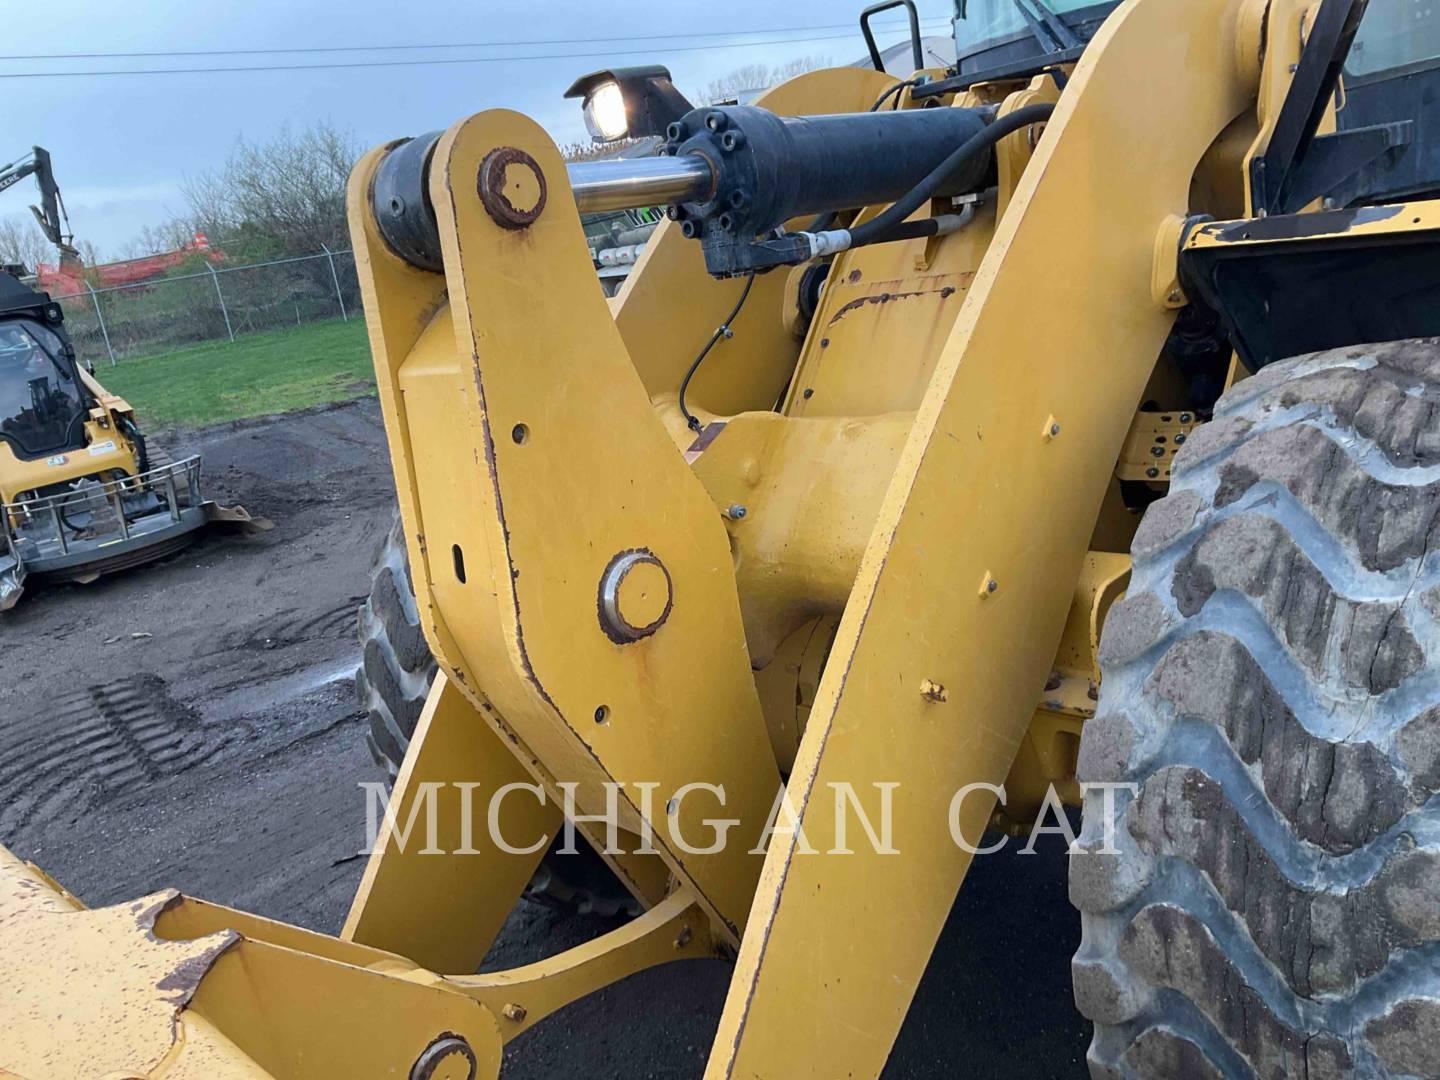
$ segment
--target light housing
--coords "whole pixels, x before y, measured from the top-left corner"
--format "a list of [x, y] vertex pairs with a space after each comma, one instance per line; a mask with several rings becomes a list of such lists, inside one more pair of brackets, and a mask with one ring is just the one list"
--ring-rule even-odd
[[565, 98], [582, 98], [586, 126], [596, 142], [611, 142], [627, 137], [664, 136], [669, 126], [691, 111], [693, 106], [674, 86], [668, 69], [659, 65], [599, 70], [577, 79], [565, 94]]
[[609, 142], [616, 141], [631, 134], [625, 99], [619, 84], [613, 81], [598, 83], [585, 98], [583, 108], [585, 123], [593, 139], [598, 142]]

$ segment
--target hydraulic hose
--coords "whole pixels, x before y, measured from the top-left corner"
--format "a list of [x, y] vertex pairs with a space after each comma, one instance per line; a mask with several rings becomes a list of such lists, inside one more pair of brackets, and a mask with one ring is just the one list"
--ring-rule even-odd
[[1045, 103], [1022, 107], [994, 121], [959, 147], [909, 192], [876, 217], [850, 230], [851, 241], [849, 246], [856, 247], [883, 241], [912, 214], [935, 195], [949, 177], [977, 155], [989, 150], [1002, 138], [1031, 124], [1049, 119], [1055, 109], [1053, 104]]
[[703, 362], [717, 343], [723, 338], [733, 337], [732, 325], [740, 313], [752, 289], [757, 274], [750, 272], [747, 277], [739, 298], [727, 318], [713, 333], [707, 342], [688, 368], [681, 382], [678, 393], [678, 407], [688, 427], [697, 434], [701, 431], [702, 426], [698, 418], [687, 409], [686, 397], [690, 382]]

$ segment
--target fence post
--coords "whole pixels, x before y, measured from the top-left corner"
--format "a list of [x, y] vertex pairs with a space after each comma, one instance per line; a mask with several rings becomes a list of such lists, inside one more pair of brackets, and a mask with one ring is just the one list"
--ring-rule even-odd
[[218, 276], [213, 264], [207, 264], [212, 277], [226, 327], [230, 342], [234, 343], [234, 334]]
[[111, 365], [115, 366], [116, 360], [96, 292], [88, 279], [85, 283], [90, 294], [97, 318], [107, 350]]
[[333, 254], [326, 244], [321, 244], [328, 259], [334, 285], [343, 320], [348, 322], [348, 316], [335, 265]]

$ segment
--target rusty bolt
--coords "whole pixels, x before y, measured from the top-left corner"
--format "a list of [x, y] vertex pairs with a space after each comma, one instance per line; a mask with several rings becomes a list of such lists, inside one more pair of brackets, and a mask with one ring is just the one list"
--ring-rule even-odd
[[[533, 157], [524, 151], [513, 147], [502, 147], [491, 151], [481, 162], [477, 182], [477, 188], [483, 205], [490, 217], [501, 227], [514, 230], [527, 227], [539, 218], [547, 203], [548, 191], [544, 174]], [[518, 206], [513, 203], [506, 189], [508, 170], [512, 165], [529, 171], [538, 189], [533, 206]]]
[[945, 686], [927, 678], [922, 680], [920, 690], [922, 698], [929, 703], [941, 703], [948, 700], [948, 695]]
[[526, 1018], [528, 1014], [527, 1009], [523, 1006], [517, 1003], [508, 1003], [503, 1006], [502, 1013], [505, 1019], [516, 1023], [523, 1022]]

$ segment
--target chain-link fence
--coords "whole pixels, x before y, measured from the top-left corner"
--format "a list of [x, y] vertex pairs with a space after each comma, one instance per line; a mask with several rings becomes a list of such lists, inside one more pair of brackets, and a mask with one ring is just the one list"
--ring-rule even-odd
[[208, 341], [233, 341], [240, 335], [336, 318], [358, 317], [361, 311], [358, 282], [351, 251], [329, 251], [240, 266], [204, 264], [204, 268], [138, 283], [87, 289], [83, 292], [51, 297], [65, 308], [66, 326], [80, 355], [91, 362], [116, 362]]

